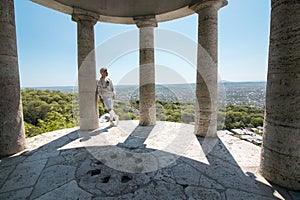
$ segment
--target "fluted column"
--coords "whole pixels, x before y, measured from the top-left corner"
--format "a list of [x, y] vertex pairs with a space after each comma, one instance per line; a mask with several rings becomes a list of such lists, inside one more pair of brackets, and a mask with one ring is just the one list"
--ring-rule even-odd
[[217, 134], [217, 117], [218, 71], [218, 10], [227, 4], [227, 0], [203, 0], [202, 2], [195, 5], [191, 7], [198, 15], [198, 51], [196, 79], [196, 94], [195, 117], [195, 134], [204, 137], [206, 136], [211, 137], [215, 137]]
[[155, 70], [154, 47], [154, 27], [157, 27], [157, 23], [155, 17], [149, 16], [151, 17], [145, 17], [135, 18], [136, 25], [139, 29], [140, 39], [139, 44], [140, 42], [140, 64], [139, 71], [140, 75], [139, 80], [139, 90], [140, 100], [139, 104], [140, 110], [140, 120], [139, 124], [144, 126], [151, 125], [155, 125], [156, 121], [156, 117], [155, 94]]
[[95, 55], [94, 32], [94, 26], [98, 20], [99, 16], [93, 13], [79, 9], [74, 9], [74, 12], [72, 16], [72, 20], [77, 22], [78, 53], [78, 73], [79, 101], [80, 123], [80, 130], [91, 130], [95, 129], [99, 127], [98, 112], [98, 108], [96, 90], [96, 64]]
[[0, 137], [0, 157], [11, 155], [23, 150], [25, 147], [25, 140], [21, 100], [20, 89], [20, 84], [18, 64], [15, 21], [14, 6], [14, 0], [1, 0], [0, 3], [0, 69]]
[[287, 0], [272, 0], [271, 22], [268, 71], [266, 98], [266, 104], [263, 143], [261, 159], [261, 172], [264, 177], [274, 183], [293, 190], [300, 190], [300, 47], [300, 2]]

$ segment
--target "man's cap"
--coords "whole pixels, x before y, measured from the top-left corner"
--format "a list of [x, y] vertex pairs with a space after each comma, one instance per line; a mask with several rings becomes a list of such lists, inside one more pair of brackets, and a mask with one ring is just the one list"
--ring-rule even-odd
[[102, 67], [100, 70], [100, 74], [103, 74], [106, 70], [107, 72], [107, 68], [106, 67]]

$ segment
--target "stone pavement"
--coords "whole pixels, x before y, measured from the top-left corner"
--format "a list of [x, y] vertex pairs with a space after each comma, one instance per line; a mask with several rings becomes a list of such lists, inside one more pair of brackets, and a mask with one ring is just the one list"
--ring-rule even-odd
[[156, 126], [140, 127], [137, 121], [120, 121], [119, 127], [109, 127], [107, 123], [102, 123], [100, 128], [94, 131], [80, 131], [76, 128], [55, 131], [27, 139], [28, 149], [16, 155], [0, 160], [0, 199], [37, 199], [41, 200], [48, 199], [96, 199], [102, 200], [121, 199], [208, 199], [252, 199], [266, 200], [271, 199], [300, 199], [300, 193], [289, 191], [267, 182], [258, 172], [260, 152], [260, 147], [231, 136], [219, 133], [217, 138], [197, 138], [193, 133], [193, 125], [168, 122], [157, 122]]

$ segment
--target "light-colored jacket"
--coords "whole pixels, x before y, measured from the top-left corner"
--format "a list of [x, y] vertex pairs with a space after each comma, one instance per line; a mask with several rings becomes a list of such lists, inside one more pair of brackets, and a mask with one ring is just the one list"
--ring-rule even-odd
[[115, 98], [115, 91], [113, 83], [111, 79], [107, 77], [106, 78], [102, 78], [102, 76], [98, 82], [97, 86], [98, 94], [100, 98], [103, 98], [104, 96], [111, 97]]

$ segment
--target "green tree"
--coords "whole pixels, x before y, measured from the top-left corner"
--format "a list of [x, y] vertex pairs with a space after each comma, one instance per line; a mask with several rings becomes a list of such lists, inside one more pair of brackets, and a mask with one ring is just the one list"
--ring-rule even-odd
[[41, 133], [55, 130], [64, 128], [75, 127], [78, 123], [75, 117], [79, 113], [74, 113], [76, 107], [73, 107], [72, 103], [74, 99], [72, 94], [65, 94], [59, 91], [39, 90], [31, 89], [21, 90], [23, 109], [24, 122], [25, 128], [25, 132], [27, 137], [31, 137], [37, 135]]
[[[41, 133], [66, 128], [77, 126], [79, 122], [78, 94], [66, 94], [59, 91], [43, 90], [27, 89], [22, 91], [21, 90], [25, 125], [26, 136], [31, 137]], [[238, 105], [227, 105], [226, 108], [222, 107], [219, 108], [218, 117], [218, 129], [228, 129], [246, 127], [244, 126], [252, 127], [263, 126], [264, 110], [260, 108]], [[194, 121], [195, 107], [193, 103], [168, 102], [160, 100], [156, 100], [156, 114], [157, 120], [166, 121], [189, 123]], [[135, 101], [127, 102], [115, 101], [115, 111], [119, 116], [121, 120], [136, 120], [139, 116], [139, 100], [133, 100]], [[99, 115], [101, 115], [108, 112], [99, 100]]]
[[254, 127], [263, 126], [263, 123], [264, 119], [260, 117], [254, 117], [252, 118], [251, 119], [251, 125], [252, 123]]

